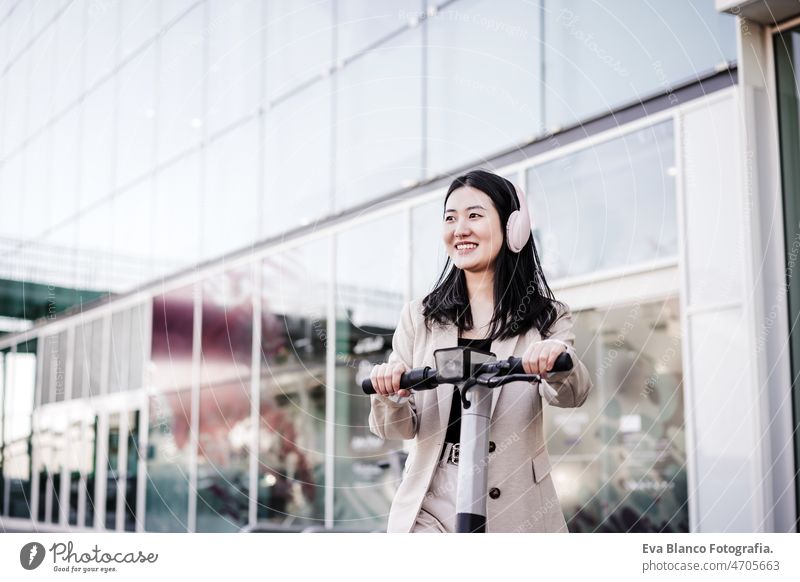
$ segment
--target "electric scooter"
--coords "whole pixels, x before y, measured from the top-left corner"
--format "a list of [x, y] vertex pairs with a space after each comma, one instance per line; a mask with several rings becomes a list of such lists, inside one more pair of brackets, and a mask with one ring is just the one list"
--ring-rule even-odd
[[[495, 354], [464, 346], [435, 350], [434, 357], [436, 368], [425, 367], [408, 370], [400, 378], [400, 388], [417, 391], [435, 389], [440, 384], [453, 384], [459, 389], [462, 408], [458, 470], [458, 483], [456, 505], [456, 533], [486, 533], [488, 474], [489, 434], [492, 389], [510, 382], [525, 381], [537, 384], [543, 379], [537, 374], [525, 374], [521, 359], [516, 357], [497, 361]], [[574, 366], [568, 353], [562, 353], [557, 358], [552, 369], [547, 373], [568, 371]], [[371, 382], [368, 377], [362, 383], [362, 389], [367, 394], [376, 394]]]

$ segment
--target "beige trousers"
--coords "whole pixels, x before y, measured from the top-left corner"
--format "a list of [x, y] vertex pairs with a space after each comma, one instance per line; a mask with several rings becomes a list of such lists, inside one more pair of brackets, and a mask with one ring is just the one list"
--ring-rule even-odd
[[455, 532], [456, 512], [456, 503], [458, 472], [458, 466], [447, 462], [443, 459], [439, 461], [429, 489], [425, 496], [411, 533], [451, 533]]

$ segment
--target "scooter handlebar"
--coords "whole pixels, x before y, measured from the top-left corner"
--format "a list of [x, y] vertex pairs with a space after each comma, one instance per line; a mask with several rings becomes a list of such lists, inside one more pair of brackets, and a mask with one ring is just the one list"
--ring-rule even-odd
[[[436, 370], [429, 367], [415, 368], [404, 372], [400, 379], [400, 389], [426, 390], [435, 388], [438, 384], [436, 377]], [[552, 369], [547, 372], [560, 372], [569, 371], [573, 366], [573, 362], [569, 354], [565, 352], [558, 356]], [[507, 370], [504, 375], [520, 374], [525, 374], [521, 358], [514, 357], [510, 357], [507, 361], [510, 366]], [[361, 386], [364, 393], [370, 395], [376, 393], [373, 386], [370, 378], [366, 378], [362, 382]]]
[[[403, 373], [400, 379], [400, 389], [406, 389], [422, 390], [435, 388], [437, 384], [436, 379], [436, 370], [426, 366], [422, 368], [417, 368], [411, 369]], [[364, 393], [370, 395], [376, 393], [370, 378], [366, 378], [362, 382], [361, 386]]]
[[[552, 368], [547, 373], [554, 373], [568, 371], [572, 369], [573, 365], [572, 359], [567, 352], [563, 352], [556, 359]], [[506, 375], [517, 374], [526, 374], [522, 364], [522, 359], [513, 356], [508, 359], [508, 363], [512, 366]]]

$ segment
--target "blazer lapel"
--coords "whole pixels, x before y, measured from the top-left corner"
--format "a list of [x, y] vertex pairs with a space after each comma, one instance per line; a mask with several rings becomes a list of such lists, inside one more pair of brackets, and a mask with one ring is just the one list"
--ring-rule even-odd
[[[492, 343], [492, 347], [491, 351], [496, 355], [497, 360], [504, 360], [514, 355], [517, 344], [521, 336], [517, 335], [503, 340], [494, 340]], [[502, 387], [501, 385], [492, 390], [492, 399], [490, 419], [493, 417], [494, 412]]]
[[[431, 359], [434, 351], [438, 349], [456, 347], [458, 343], [457, 325], [449, 325], [444, 327], [434, 326], [432, 333], [432, 346]], [[437, 388], [438, 407], [440, 418], [440, 425], [445, 431], [447, 426], [453, 397], [453, 384], [444, 384]], [[491, 350], [498, 360], [506, 359], [514, 354], [521, 335], [501, 340], [493, 340]], [[492, 400], [490, 418], [492, 417], [502, 388], [501, 386], [492, 390]], [[430, 365], [434, 365], [433, 360]]]

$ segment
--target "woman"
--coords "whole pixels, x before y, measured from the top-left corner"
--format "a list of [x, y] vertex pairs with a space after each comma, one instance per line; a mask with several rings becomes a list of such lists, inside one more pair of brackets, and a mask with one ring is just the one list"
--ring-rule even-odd
[[[427, 365], [433, 367], [433, 350], [467, 344], [493, 352], [498, 359], [520, 356], [526, 373], [547, 377], [536, 392], [528, 382], [514, 382], [493, 390], [488, 468], [487, 532], [567, 532], [566, 525], [552, 481], [542, 426], [542, 398], [556, 406], [577, 407], [583, 404], [592, 385], [587, 370], [574, 353], [571, 315], [566, 305], [555, 300], [542, 272], [531, 233], [526, 201], [510, 181], [494, 174], [477, 169], [454, 180], [445, 196], [442, 236], [449, 258], [433, 291], [422, 300], [413, 300], [403, 308], [388, 363], [375, 366], [369, 375], [377, 393], [371, 397], [370, 430], [382, 439], [414, 439], [414, 445], [407, 459], [402, 480], [391, 506], [388, 525], [388, 532], [454, 532], [461, 405], [454, 385], [440, 385], [437, 389], [412, 393], [399, 389], [399, 378], [406, 369]], [[574, 362], [571, 371], [547, 375], [557, 357], [566, 350]]]

